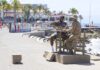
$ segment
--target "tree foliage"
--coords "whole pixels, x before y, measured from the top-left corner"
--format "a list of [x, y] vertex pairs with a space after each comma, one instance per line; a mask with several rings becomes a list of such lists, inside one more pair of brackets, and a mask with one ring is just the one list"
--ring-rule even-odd
[[70, 11], [71, 14], [74, 15], [78, 14], [79, 13], [77, 9], [75, 8], [71, 8]]

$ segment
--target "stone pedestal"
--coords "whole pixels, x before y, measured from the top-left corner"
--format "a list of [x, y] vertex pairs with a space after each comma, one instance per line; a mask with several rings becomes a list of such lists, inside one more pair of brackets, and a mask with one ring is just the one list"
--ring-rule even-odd
[[56, 58], [56, 61], [63, 64], [72, 64], [85, 63], [90, 63], [90, 56], [88, 55], [78, 55], [80, 54], [75, 55], [71, 55], [59, 54], [55, 54]]

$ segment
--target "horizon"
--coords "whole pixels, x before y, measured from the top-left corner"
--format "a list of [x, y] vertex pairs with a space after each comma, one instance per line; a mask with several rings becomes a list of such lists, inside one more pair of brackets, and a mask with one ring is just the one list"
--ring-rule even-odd
[[[100, 10], [100, 6], [99, 5], [100, 1], [98, 0], [78, 0], [72, 1], [74, 0], [58, 0], [60, 1], [56, 0], [18, 0], [23, 4], [47, 4], [47, 8], [48, 7], [50, 11], [58, 11], [56, 12], [62, 11], [66, 13], [66, 11], [67, 13], [69, 9], [74, 7], [75, 8], [76, 8], [83, 17], [82, 23], [89, 23], [89, 18], [91, 15], [91, 23], [93, 21], [95, 23], [100, 23], [99, 19], [100, 17], [100, 12], [99, 14]], [[7, 0], [8, 2], [12, 2], [12, 0]]]

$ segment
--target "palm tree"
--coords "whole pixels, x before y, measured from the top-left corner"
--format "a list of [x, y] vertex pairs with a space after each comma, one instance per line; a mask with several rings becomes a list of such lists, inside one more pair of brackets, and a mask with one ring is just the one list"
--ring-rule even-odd
[[1, 0], [0, 5], [1, 3], [1, 7], [0, 7], [2, 11], [2, 16], [3, 14], [2, 18], [4, 21], [4, 12], [7, 2], [6, 0]]
[[32, 6], [28, 4], [28, 5], [23, 6], [23, 7], [22, 11], [23, 9], [24, 19], [25, 17], [28, 21], [28, 19], [30, 15], [30, 11], [32, 8]]
[[44, 11], [44, 6], [42, 5], [38, 5], [37, 8], [39, 13], [42, 13], [40, 12]]
[[[12, 10], [13, 8], [13, 6], [11, 4], [7, 3], [5, 7], [5, 11], [7, 12], [7, 10]], [[7, 16], [7, 13], [6, 14]]]
[[77, 15], [79, 13], [77, 9], [75, 8], [71, 8], [69, 12], [70, 13], [73, 15]]
[[18, 0], [13, 0], [12, 5], [13, 5], [14, 13], [14, 20], [15, 30], [16, 32], [16, 13], [21, 7], [20, 1]]
[[14, 16], [16, 19], [16, 13], [19, 12], [17, 11], [21, 9], [21, 5], [19, 0], [13, 0], [12, 5], [13, 5], [14, 13], [15, 16]]
[[76, 8], [72, 8], [67, 12], [71, 15], [69, 16], [73, 16], [77, 18], [78, 20], [78, 15], [79, 13], [77, 9]]
[[0, 4], [0, 13], [2, 9], [1, 1]]
[[44, 13], [47, 15], [51, 15], [51, 13], [49, 9], [47, 7], [45, 10], [44, 8]]
[[51, 13], [48, 8], [46, 8], [42, 5], [38, 5], [40, 6], [37, 6], [38, 13], [43, 13], [49, 15], [47, 14], [51, 14]]
[[38, 13], [37, 12], [37, 8], [35, 6], [33, 9], [32, 7], [33, 13], [34, 14]]
[[46, 9], [45, 8], [43, 5], [38, 5], [37, 8], [39, 16], [40, 16], [40, 14], [45, 12]]
[[0, 12], [2, 8], [2, 6], [1, 8], [2, 4], [1, 0], [0, 1]]

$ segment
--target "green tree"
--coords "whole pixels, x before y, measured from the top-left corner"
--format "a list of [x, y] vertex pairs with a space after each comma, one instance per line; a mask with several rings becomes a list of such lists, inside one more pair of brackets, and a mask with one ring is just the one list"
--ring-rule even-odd
[[32, 8], [32, 6], [28, 4], [26, 5], [24, 5], [22, 11], [23, 9], [23, 12], [24, 18], [28, 20], [28, 19], [30, 15], [30, 11]]
[[[13, 8], [13, 6], [11, 4], [7, 3], [5, 7], [5, 11], [7, 12], [7, 10], [12, 10]], [[6, 14], [7, 16], [7, 13]]]
[[5, 0], [1, 0], [0, 3], [1, 6], [0, 7], [1, 11], [2, 9], [2, 14], [3, 14], [2, 18], [4, 21], [4, 11], [7, 4], [7, 1]]
[[79, 18], [78, 14], [79, 14], [78, 10], [75, 8], [71, 8], [68, 12], [70, 15], [76, 17], [78, 19]]
[[43, 13], [47, 15], [50, 15], [51, 13], [48, 8], [44, 7], [45, 6], [41, 4], [39, 5], [38, 5], [34, 7], [32, 7], [33, 11], [34, 14], [39, 13], [37, 14]]
[[73, 15], [77, 15], [79, 13], [77, 9], [75, 8], [71, 8], [69, 12], [70, 13]]
[[13, 0], [12, 4], [15, 11], [16, 11], [20, 10], [22, 6], [19, 0]]
[[0, 12], [2, 9], [2, 4], [1, 0], [0, 1]]
[[42, 5], [38, 5], [37, 8], [39, 13], [41, 13], [41, 11], [44, 11], [44, 6]]
[[33, 13], [34, 14], [38, 13], [37, 12], [37, 8], [35, 6], [33, 9], [32, 7]]
[[13, 5], [14, 13], [14, 20], [15, 32], [16, 30], [16, 15], [17, 11], [21, 8], [21, 5], [19, 0], [13, 0], [12, 5]]
[[19, 0], [13, 0], [12, 4], [13, 6], [14, 12], [15, 24], [16, 22], [16, 14], [18, 11], [19, 10], [22, 8], [22, 5], [21, 5]]
[[45, 10], [44, 8], [45, 11], [43, 12], [47, 15], [51, 15], [51, 13], [49, 9], [47, 7]]
[[13, 8], [14, 7], [10, 4], [8, 2], [5, 6], [5, 10], [12, 10]]

